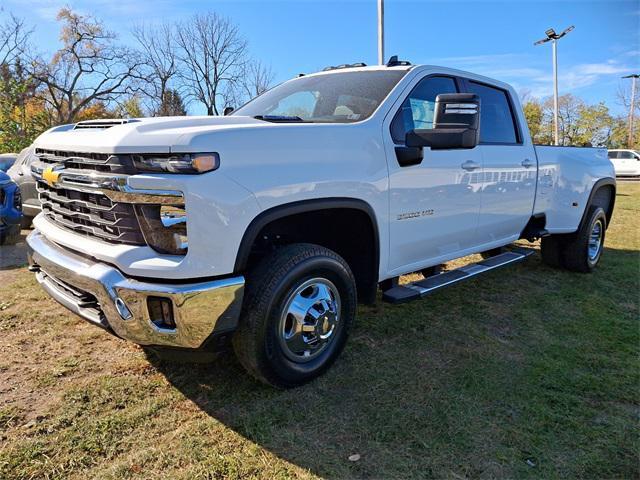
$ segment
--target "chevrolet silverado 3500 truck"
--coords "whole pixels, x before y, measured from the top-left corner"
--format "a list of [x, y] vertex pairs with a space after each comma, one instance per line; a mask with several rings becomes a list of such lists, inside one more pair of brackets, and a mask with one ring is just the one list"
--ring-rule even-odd
[[[384, 301], [396, 303], [417, 299], [437, 289], [526, 258], [532, 250], [510, 246], [516, 239], [541, 239], [541, 256], [548, 265], [589, 273], [599, 261], [615, 201], [615, 173], [604, 149], [533, 146], [516, 92], [508, 85], [479, 75], [433, 66], [418, 66], [395, 60], [384, 66], [345, 65], [286, 81], [224, 117], [184, 117], [82, 122], [71, 129], [47, 132], [35, 141], [32, 173], [36, 179], [42, 208], [29, 239], [30, 264], [44, 290], [68, 309], [119, 337], [147, 347], [198, 351], [220, 349], [230, 340], [240, 361], [255, 378], [278, 387], [297, 386], [325, 371], [342, 351], [354, 321], [357, 302], [374, 302], [379, 288]], [[479, 252], [485, 260], [439, 274], [438, 264]], [[421, 271], [426, 278], [410, 284], [398, 285], [399, 275]]]

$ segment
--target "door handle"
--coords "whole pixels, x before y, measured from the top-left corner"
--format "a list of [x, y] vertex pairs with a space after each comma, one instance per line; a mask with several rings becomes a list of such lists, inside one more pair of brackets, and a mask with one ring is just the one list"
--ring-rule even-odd
[[464, 162], [461, 166], [464, 170], [471, 171], [472, 171], [480, 167], [481, 166], [477, 163], [473, 161], [467, 160], [469, 161]]
[[530, 159], [526, 159], [522, 161], [521, 164], [524, 168], [531, 168], [533, 165], [534, 167], [534, 161], [533, 163]]

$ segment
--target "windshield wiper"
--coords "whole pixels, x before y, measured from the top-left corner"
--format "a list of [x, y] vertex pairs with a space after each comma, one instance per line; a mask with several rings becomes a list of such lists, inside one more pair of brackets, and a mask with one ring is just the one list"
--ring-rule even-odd
[[275, 115], [257, 115], [252, 118], [260, 120], [271, 122], [305, 122], [302, 118], [297, 116]]

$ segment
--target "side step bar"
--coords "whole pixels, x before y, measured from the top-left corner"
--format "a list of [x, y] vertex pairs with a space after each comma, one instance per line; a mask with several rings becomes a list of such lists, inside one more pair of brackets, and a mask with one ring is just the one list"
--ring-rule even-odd
[[395, 304], [404, 303], [421, 298], [434, 291], [439, 289], [468, 279], [485, 272], [497, 269], [497, 268], [522, 261], [534, 253], [534, 250], [523, 248], [515, 247], [510, 250], [491, 257], [476, 263], [469, 264], [454, 270], [428, 277], [424, 279], [408, 284], [397, 286], [383, 292], [383, 301]]

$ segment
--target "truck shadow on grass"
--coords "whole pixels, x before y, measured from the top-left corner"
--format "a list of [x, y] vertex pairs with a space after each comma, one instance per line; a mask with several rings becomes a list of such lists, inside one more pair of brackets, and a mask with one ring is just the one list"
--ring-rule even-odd
[[27, 249], [26, 238], [30, 232], [30, 230], [22, 230], [22, 231], [18, 240], [14, 245], [4, 245], [0, 246], [0, 271], [17, 269], [24, 267], [27, 263]]
[[[317, 475], [336, 478], [353, 477], [393, 478], [470, 476], [533, 477], [561, 476], [616, 477], [638, 476], [637, 454], [638, 442], [632, 427], [638, 414], [637, 391], [638, 300], [628, 295], [639, 290], [639, 252], [607, 248], [603, 263], [594, 275], [578, 275], [545, 267], [537, 255], [522, 264], [455, 287], [422, 300], [400, 306], [381, 304], [360, 308], [357, 323], [343, 355], [327, 374], [306, 386], [283, 392], [259, 385], [248, 376], [230, 353], [223, 354], [215, 363], [204, 365], [178, 365], [149, 358], [171, 383], [204, 412], [270, 452]], [[348, 459], [358, 453], [359, 461]]]

